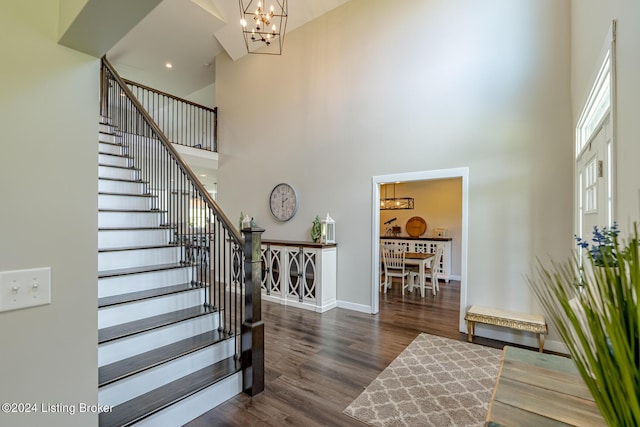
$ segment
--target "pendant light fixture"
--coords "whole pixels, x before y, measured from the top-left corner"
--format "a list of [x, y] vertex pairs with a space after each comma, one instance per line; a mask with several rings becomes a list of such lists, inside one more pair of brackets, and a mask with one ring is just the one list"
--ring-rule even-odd
[[242, 31], [248, 53], [259, 54], [281, 55], [285, 34], [288, 15], [288, 9], [287, 0], [239, 0]]
[[389, 184], [383, 184], [384, 186], [385, 197], [380, 199], [380, 210], [385, 210], [414, 209], [414, 198], [410, 197], [401, 197], [397, 198], [395, 191], [396, 187], [396, 183], [393, 183], [393, 197], [389, 198], [387, 196], [387, 189]]

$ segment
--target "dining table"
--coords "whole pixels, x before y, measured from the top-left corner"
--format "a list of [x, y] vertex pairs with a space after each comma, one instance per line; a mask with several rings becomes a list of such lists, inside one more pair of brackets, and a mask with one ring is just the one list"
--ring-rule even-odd
[[[421, 297], [424, 297], [425, 281], [425, 276], [427, 267], [428, 269], [427, 263], [436, 255], [433, 253], [407, 252], [405, 252], [405, 265], [416, 265], [420, 268], [418, 268], [420, 280], [420, 285]], [[434, 296], [436, 293], [436, 287], [432, 285], [432, 292]], [[410, 291], [412, 291], [412, 287], [409, 287]]]

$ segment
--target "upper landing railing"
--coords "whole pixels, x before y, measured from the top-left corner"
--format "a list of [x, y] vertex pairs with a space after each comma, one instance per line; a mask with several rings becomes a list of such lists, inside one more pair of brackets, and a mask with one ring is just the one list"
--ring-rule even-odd
[[171, 143], [217, 152], [217, 108], [209, 108], [126, 79], [122, 79], [127, 86], [167, 137]]

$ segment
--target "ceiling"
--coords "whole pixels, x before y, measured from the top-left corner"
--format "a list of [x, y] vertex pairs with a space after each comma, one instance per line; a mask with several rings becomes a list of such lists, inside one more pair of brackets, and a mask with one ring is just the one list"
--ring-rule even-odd
[[[215, 56], [225, 53], [235, 61], [247, 54], [240, 27], [240, 9], [238, 0], [162, 0], [141, 20], [106, 52], [108, 59], [124, 77], [178, 96], [184, 97], [215, 82]], [[287, 35], [306, 23], [347, 2], [349, 0], [288, 0], [288, 10]], [[164, 66], [169, 61], [173, 66], [170, 70]], [[264, 0], [268, 7], [274, 0]]]

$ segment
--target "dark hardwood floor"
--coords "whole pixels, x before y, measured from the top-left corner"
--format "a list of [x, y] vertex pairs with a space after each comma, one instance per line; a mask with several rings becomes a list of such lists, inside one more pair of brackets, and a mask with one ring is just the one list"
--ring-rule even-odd
[[[423, 298], [416, 292], [402, 296], [399, 282], [386, 294], [381, 294], [379, 315], [371, 315], [338, 308], [321, 314], [263, 301], [263, 317], [265, 324], [265, 391], [252, 398], [242, 393], [189, 423], [188, 427], [217, 426], [365, 426], [342, 412], [366, 387], [419, 333], [423, 332], [459, 340], [467, 340], [467, 335], [458, 332], [460, 282], [453, 281], [449, 283], [441, 282], [439, 294], [434, 298], [430, 293]], [[505, 343], [476, 337], [475, 342], [501, 349]]]

